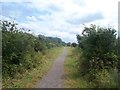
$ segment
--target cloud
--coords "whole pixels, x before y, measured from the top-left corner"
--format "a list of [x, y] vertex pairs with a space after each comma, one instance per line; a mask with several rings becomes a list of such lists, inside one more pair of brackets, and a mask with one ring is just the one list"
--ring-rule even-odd
[[[87, 25], [88, 26], [91, 24], [101, 25], [108, 26], [108, 24], [115, 26], [115, 29], [117, 29], [118, 17], [117, 19], [118, 12], [117, 8], [118, 4], [118, 0], [94, 0], [89, 1], [87, 0], [33, 0], [5, 0], [1, 2], [5, 2], [3, 6], [2, 11], [3, 11], [1, 16], [5, 16], [7, 19], [9, 16], [16, 17], [16, 21], [19, 22], [19, 26], [26, 28], [31, 29], [31, 33], [32, 32], [36, 35], [41, 34], [49, 36], [56, 36], [61, 38], [65, 41], [67, 42], [71, 41], [72, 42], [77, 41], [76, 38], [76, 34], [80, 34], [82, 32], [83, 28], [83, 24]], [[15, 14], [18, 13], [18, 16]]]
[[86, 4], [84, 0], [72, 0], [73, 3], [82, 7], [84, 7]]
[[92, 22], [97, 20], [102, 19], [104, 18], [103, 14], [101, 12], [97, 12], [92, 14], [87, 15], [84, 17], [82, 18], [84, 19], [81, 19], [82, 24], [83, 23], [87, 23]]
[[80, 17], [81, 16], [74, 17], [74, 13], [72, 17], [71, 15], [71, 19], [70, 17], [69, 20], [67, 20], [68, 23], [77, 25], [82, 24], [83, 24], [95, 21], [101, 19], [103, 19], [104, 18], [102, 14], [103, 13], [98, 12], [90, 14]]
[[27, 19], [33, 21], [37, 21], [36, 17], [34, 16], [27, 16]]
[[61, 10], [61, 8], [56, 5], [52, 4], [51, 6], [50, 4], [48, 8], [53, 11], [57, 11], [57, 12]]

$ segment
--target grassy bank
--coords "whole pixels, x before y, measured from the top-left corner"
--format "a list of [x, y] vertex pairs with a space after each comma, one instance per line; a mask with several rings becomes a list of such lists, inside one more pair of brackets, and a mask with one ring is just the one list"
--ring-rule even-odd
[[49, 69], [52, 65], [53, 62], [58, 55], [62, 52], [63, 48], [61, 47], [56, 47], [58, 48], [53, 48], [47, 51], [47, 53], [41, 57], [38, 56], [41, 56], [41, 53], [38, 53], [37, 57], [38, 55], [37, 59], [44, 60], [42, 64], [42, 67], [41, 65], [36, 67], [37, 68], [35, 68], [29, 71], [27, 69], [24, 74], [20, 75], [18, 72], [18, 74], [14, 79], [10, 78], [4, 79], [3, 82], [3, 88], [30, 88], [34, 87], [38, 80], [40, 80], [42, 77]]
[[79, 56], [79, 53], [75, 51], [78, 51], [74, 48], [68, 48], [68, 52], [69, 50], [68, 55], [68, 56], [64, 64], [65, 74], [64, 87], [67, 88], [84, 88], [88, 87], [87, 83], [82, 79], [83, 78], [79, 76], [79, 73], [77, 67], [78, 69], [77, 65], [77, 61], [75, 60], [78, 60]]
[[[97, 77], [94, 81], [88, 82], [89, 78], [91, 78], [90, 74], [88, 73], [85, 75], [80, 75], [82, 74], [78, 71], [81, 70], [83, 71], [84, 69], [80, 67], [78, 67], [79, 65], [78, 66], [78, 61], [76, 60], [82, 61], [82, 57], [80, 55], [80, 51], [76, 48], [68, 48], [68, 52], [69, 51], [67, 59], [65, 61], [64, 66], [65, 72], [64, 70], [65, 74], [64, 87], [67, 88], [114, 88], [118, 87], [118, 80], [117, 73], [112, 73], [112, 71], [108, 73], [109, 72], [103, 71], [104, 72], [99, 72], [97, 73]], [[98, 85], [100, 87], [95, 87]]]

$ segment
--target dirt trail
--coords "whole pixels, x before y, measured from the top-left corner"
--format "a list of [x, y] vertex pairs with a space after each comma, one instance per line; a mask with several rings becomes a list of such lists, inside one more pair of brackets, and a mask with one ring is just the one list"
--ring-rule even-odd
[[64, 61], [67, 56], [67, 48], [64, 48], [63, 52], [62, 53], [54, 62], [52, 67], [48, 72], [47, 74], [43, 76], [42, 80], [40, 80], [36, 86], [36, 88], [62, 88], [62, 81], [64, 73]]

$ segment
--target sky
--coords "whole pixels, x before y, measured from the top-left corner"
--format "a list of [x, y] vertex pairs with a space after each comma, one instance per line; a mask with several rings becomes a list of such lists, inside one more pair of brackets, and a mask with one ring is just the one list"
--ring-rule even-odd
[[5, 0], [1, 2], [0, 5], [2, 9], [0, 15], [0, 19], [9, 19], [7, 20], [13, 19], [18, 23], [19, 27], [24, 27], [22, 28], [30, 29], [33, 34], [36, 35], [43, 34], [41, 35], [49, 36], [58, 37], [62, 39], [63, 41], [68, 42], [77, 42], [76, 35], [77, 34], [81, 34], [83, 29], [84, 29], [84, 26], [89, 26], [92, 24], [93, 24], [104, 27], [114, 27], [117, 31], [118, 27], [118, 1], [120, 0]]

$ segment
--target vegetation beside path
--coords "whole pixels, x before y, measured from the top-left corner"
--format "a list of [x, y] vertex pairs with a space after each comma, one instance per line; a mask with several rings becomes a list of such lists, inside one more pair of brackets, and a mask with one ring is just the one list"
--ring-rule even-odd
[[26, 70], [27, 71], [23, 73], [25, 74], [18, 74], [14, 79], [10, 78], [5, 79], [3, 82], [3, 88], [14, 88], [12, 87], [19, 88], [24, 88], [22, 87], [27, 88], [33, 88], [37, 82], [37, 81], [41, 79], [44, 74], [51, 68], [53, 62], [58, 55], [62, 52], [63, 48], [61, 47], [56, 47], [58, 48], [53, 48], [47, 51], [48, 53], [46, 55], [42, 56], [42, 60], [40, 57], [39, 59], [39, 54], [37, 55], [39, 60], [45, 61], [42, 63], [42, 67], [41, 65], [39, 65], [35, 68], [34, 68], [31, 70], [30, 71]]
[[[83, 61], [81, 60], [83, 59], [80, 52], [78, 48], [68, 48], [68, 56], [65, 61], [64, 66], [64, 78], [63, 83], [65, 88], [95, 88], [95, 85], [98, 85], [97, 81], [96, 83], [93, 81], [89, 82], [88, 80], [89, 80], [91, 76], [90, 76], [88, 72], [86, 75], [82, 75], [81, 70], [82, 72], [84, 68], [83, 68], [78, 64]], [[99, 77], [94, 80], [100, 80], [99, 82], [101, 81], [101, 83], [98, 83], [101, 85], [101, 88], [115, 88], [119, 86], [117, 86], [118, 84], [118, 77], [116, 73], [112, 73], [102, 72], [104, 73], [99, 73], [98, 72], [97, 77]], [[84, 67], [86, 67], [85, 65]]]
[[33, 35], [35, 34], [31, 33], [31, 30], [26, 29], [19, 26], [18, 25], [15, 21], [9, 20], [1, 20], [0, 27], [1, 32], [2, 30], [2, 84], [3, 88], [9, 88], [19, 87], [23, 88], [28, 87], [32, 87], [32, 85], [30, 84], [28, 84], [28, 82], [33, 84], [35, 80], [36, 80], [38, 76], [41, 77], [38, 73], [43, 74], [44, 71], [46, 71], [46, 68], [50, 65], [46, 63], [52, 63], [51, 60], [52, 58], [54, 61], [54, 57], [58, 57], [57, 56], [62, 46], [66, 45], [65, 44], [60, 38], [54, 37], [49, 37], [42, 35]]
[[120, 85], [120, 81], [119, 77], [120, 73], [120, 37], [117, 37], [116, 30], [113, 28], [109, 28], [101, 27], [94, 25], [89, 26], [91, 27], [85, 27], [83, 30], [82, 34], [78, 35], [77, 36], [78, 46], [73, 49], [72, 48], [68, 48], [70, 49], [69, 55], [65, 63], [65, 73], [68, 74], [64, 76], [66, 76], [65, 85], [65, 87], [69, 87], [74, 88], [74, 87], [79, 88], [77, 87], [83, 88], [81, 87], [90, 88], [118, 88]]
[[73, 48], [69, 47], [68, 50], [68, 56], [66, 60], [65, 59], [64, 68], [65, 75], [64, 73], [65, 78], [63, 82], [64, 83], [64, 87], [67, 88], [87, 88], [88, 86], [87, 82], [86, 81], [85, 82], [83, 78], [79, 76], [79, 73], [77, 67], [78, 69], [77, 64], [77, 60], [78, 60], [80, 55], [79, 54], [77, 49], [75, 48]]

